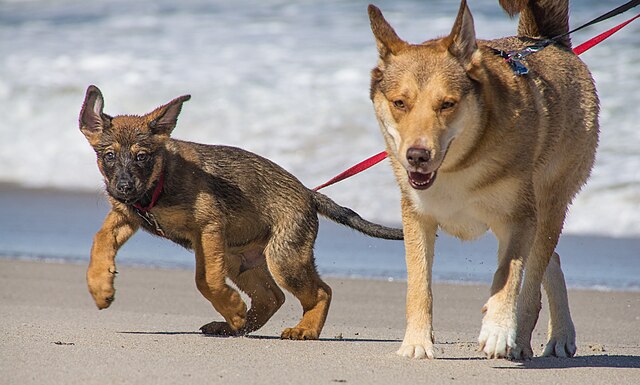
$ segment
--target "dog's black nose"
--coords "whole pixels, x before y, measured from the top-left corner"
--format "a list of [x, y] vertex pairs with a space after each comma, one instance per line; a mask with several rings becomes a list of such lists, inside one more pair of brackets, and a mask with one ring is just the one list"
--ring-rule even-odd
[[117, 182], [116, 187], [117, 191], [123, 194], [127, 194], [134, 190], [134, 184], [132, 180], [121, 180]]
[[412, 147], [407, 150], [406, 157], [409, 164], [414, 167], [418, 168], [425, 165], [430, 159], [430, 153], [427, 149], [421, 148]]

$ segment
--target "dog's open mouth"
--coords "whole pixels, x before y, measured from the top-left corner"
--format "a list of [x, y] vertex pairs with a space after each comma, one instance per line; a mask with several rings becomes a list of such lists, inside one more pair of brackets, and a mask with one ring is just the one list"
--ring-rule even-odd
[[408, 172], [408, 177], [410, 185], [415, 189], [422, 190], [429, 188], [434, 182], [436, 177], [437, 172], [435, 171], [431, 173]]

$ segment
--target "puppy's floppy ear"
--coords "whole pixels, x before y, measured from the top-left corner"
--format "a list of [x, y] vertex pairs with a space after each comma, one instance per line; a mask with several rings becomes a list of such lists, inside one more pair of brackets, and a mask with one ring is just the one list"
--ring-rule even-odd
[[190, 99], [191, 95], [183, 95], [160, 107], [147, 115], [149, 121], [148, 126], [152, 133], [158, 135], [170, 135], [177, 123], [177, 118], [181, 111], [182, 104]]
[[471, 62], [472, 56], [478, 49], [476, 39], [473, 19], [470, 11], [466, 3], [466, 0], [462, 0], [458, 14], [450, 35], [447, 37], [448, 41], [448, 51], [461, 62], [465, 67]]
[[95, 85], [90, 85], [87, 89], [84, 102], [79, 117], [79, 123], [80, 129], [90, 143], [90, 144], [94, 145], [98, 140], [103, 131], [110, 126], [110, 118], [103, 113], [104, 101], [101, 91]]
[[407, 47], [408, 43], [399, 38], [395, 31], [383, 16], [379, 8], [371, 4], [368, 7], [368, 12], [372, 31], [375, 36], [380, 58], [384, 60], [389, 55], [396, 55]]

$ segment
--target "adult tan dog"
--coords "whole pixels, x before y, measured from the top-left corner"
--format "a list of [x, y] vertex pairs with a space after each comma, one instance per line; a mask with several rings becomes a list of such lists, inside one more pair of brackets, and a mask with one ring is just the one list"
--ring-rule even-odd
[[549, 296], [550, 318], [548, 340], [543, 355], [570, 356], [575, 354], [575, 332], [569, 311], [566, 288], [558, 256], [554, 251], [560, 235], [568, 206], [590, 174], [598, 141], [598, 120], [599, 104], [593, 80], [585, 64], [572, 52], [570, 39], [565, 37], [527, 58], [528, 74], [519, 77], [496, 51], [518, 50], [568, 31], [568, 1], [504, 0], [500, 4], [511, 14], [521, 13], [517, 36], [487, 41], [476, 40], [473, 18], [464, 0], [449, 36], [413, 45], [401, 40], [376, 7], [369, 5], [369, 14], [379, 53], [378, 66], [372, 70], [371, 96], [401, 193], [408, 276], [406, 333], [398, 355], [417, 358], [433, 357], [431, 272], [437, 230], [441, 229], [463, 240], [471, 240], [491, 230], [499, 240], [498, 265], [491, 288], [491, 295], [483, 308], [484, 317], [479, 337], [480, 349], [489, 357], [530, 358], [534, 354], [529, 341], [541, 307], [541, 283]]

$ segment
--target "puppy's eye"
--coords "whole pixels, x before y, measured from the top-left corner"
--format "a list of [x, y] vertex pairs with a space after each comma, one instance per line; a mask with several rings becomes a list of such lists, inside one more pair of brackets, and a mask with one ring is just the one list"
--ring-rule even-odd
[[115, 156], [114, 152], [110, 151], [108, 152], [107, 152], [103, 155], [103, 159], [107, 162], [111, 162], [115, 160]]
[[148, 160], [149, 158], [149, 154], [147, 153], [141, 152], [136, 155], [136, 160], [139, 162], [143, 162]]
[[449, 101], [444, 101], [441, 105], [441, 110], [445, 110], [453, 108], [456, 104], [454, 101], [451, 101], [447, 100]]
[[393, 101], [394, 108], [395, 107], [401, 110], [405, 110], [406, 108], [406, 106], [403, 100], [397, 100]]

